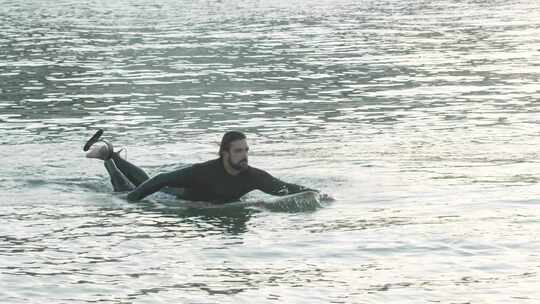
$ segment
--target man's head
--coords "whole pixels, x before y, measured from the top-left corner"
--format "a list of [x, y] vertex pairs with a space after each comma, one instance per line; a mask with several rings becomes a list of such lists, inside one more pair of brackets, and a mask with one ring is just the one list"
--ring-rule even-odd
[[232, 131], [225, 133], [222, 139], [219, 152], [220, 158], [227, 162], [234, 169], [240, 171], [247, 169], [248, 165], [248, 154], [249, 148], [246, 141], [246, 137], [243, 133], [235, 131]]

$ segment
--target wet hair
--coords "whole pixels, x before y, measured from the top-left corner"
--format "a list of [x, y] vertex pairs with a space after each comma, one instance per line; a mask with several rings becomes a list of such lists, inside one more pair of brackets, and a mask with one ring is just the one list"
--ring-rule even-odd
[[231, 142], [233, 142], [239, 140], [246, 139], [246, 137], [244, 133], [236, 131], [229, 131], [224, 134], [222, 138], [220, 146], [219, 153], [220, 158], [223, 157], [223, 152], [228, 151], [229, 151]]

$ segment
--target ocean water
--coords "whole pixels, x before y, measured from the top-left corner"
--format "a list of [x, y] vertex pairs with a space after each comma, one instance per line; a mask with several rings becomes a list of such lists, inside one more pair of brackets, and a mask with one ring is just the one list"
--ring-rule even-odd
[[[26, 1], [0, 0], [0, 303], [540, 303], [540, 198], [540, 115], [540, 1], [411, 0], [189, 1], [120, 0], [116, 1], [30, 0]], [[250, 163], [284, 180], [319, 189], [337, 199], [312, 208], [279, 211], [256, 208], [191, 209], [174, 200], [153, 196], [139, 203], [129, 203], [113, 192], [101, 162], [84, 158], [81, 145], [98, 128], [105, 128], [105, 135], [117, 148], [127, 147], [126, 157], [152, 174], [186, 164], [215, 158], [222, 133], [232, 129], [244, 131], [249, 137]], [[261, 192], [252, 192], [246, 199], [271, 199]]]

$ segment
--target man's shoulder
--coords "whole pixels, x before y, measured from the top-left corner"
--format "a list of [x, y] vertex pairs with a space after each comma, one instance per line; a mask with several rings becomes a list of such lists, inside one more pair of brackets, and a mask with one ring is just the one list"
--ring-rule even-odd
[[193, 169], [198, 170], [210, 170], [218, 168], [221, 166], [220, 159], [218, 158], [216, 159], [209, 160], [204, 162], [196, 163], [192, 165]]

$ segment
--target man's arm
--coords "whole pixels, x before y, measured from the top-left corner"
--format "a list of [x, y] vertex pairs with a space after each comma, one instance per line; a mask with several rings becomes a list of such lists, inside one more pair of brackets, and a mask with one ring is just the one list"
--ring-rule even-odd
[[193, 180], [193, 167], [187, 167], [167, 173], [162, 173], [155, 176], [141, 184], [127, 195], [127, 199], [131, 201], [141, 200], [143, 198], [160, 190], [165, 187], [174, 187], [181, 188], [188, 187], [192, 184]]
[[306, 191], [311, 191], [320, 192], [317, 190], [312, 189], [299, 185], [285, 182], [278, 179], [274, 177], [268, 173], [264, 171], [256, 169], [257, 171], [256, 175], [257, 185], [258, 183], [257, 189], [258, 189], [268, 194], [279, 196], [285, 196], [283, 195], [293, 194]]

